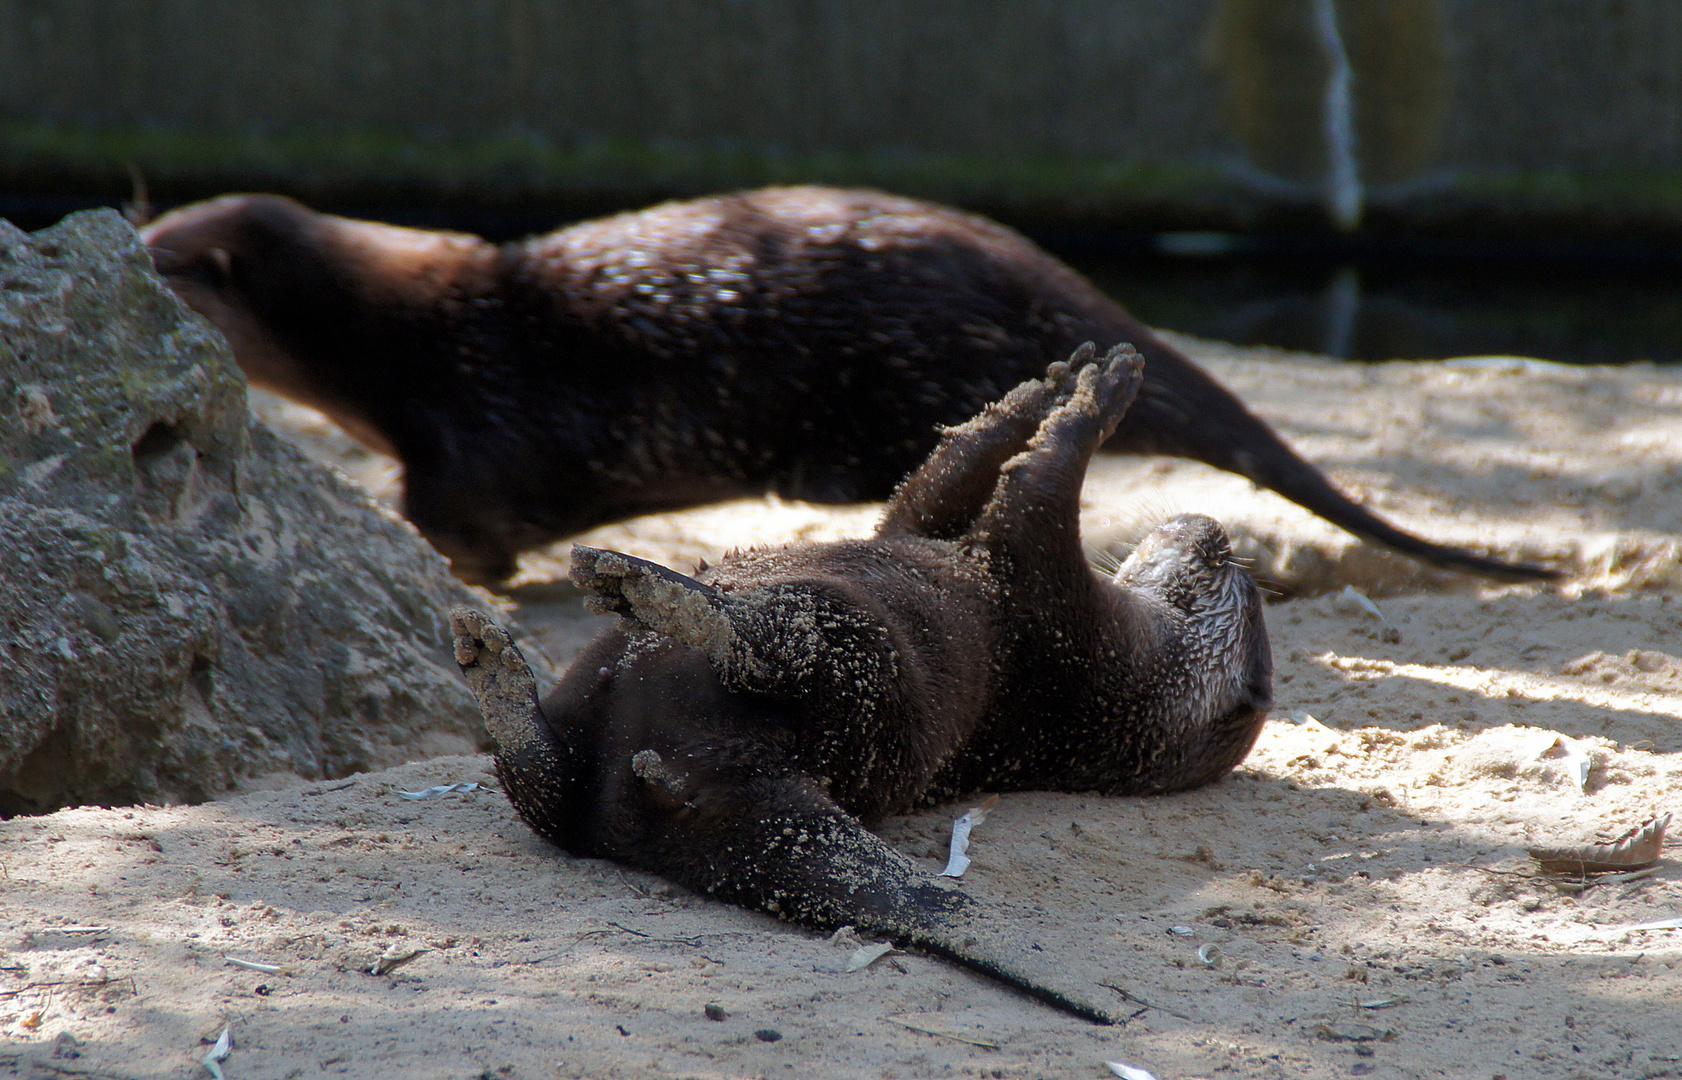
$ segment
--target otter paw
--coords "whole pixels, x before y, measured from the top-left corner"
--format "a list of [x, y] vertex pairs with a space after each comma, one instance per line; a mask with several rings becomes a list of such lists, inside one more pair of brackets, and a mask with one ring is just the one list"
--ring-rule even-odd
[[1096, 366], [1099, 370], [1095, 378], [1093, 394], [1100, 416], [1104, 417], [1113, 425], [1131, 403], [1143, 381], [1144, 373], [1144, 358], [1129, 345], [1121, 344], [1110, 350]]
[[665, 634], [685, 644], [705, 648], [717, 644], [728, 631], [728, 619], [718, 608], [720, 594], [713, 588], [659, 564], [624, 554], [574, 545], [571, 580], [597, 594], [586, 601], [592, 610], [602, 614], [619, 614], [640, 627]]
[[488, 722], [502, 716], [521, 721], [528, 717], [536, 701], [536, 682], [531, 670], [506, 630], [475, 609], [461, 606], [451, 610], [455, 657]]
[[1117, 345], [1100, 360], [1079, 366], [1070, 382], [1071, 390], [1052, 412], [1067, 415], [1095, 416], [1100, 420], [1106, 437], [1111, 434], [1135, 395], [1143, 378], [1143, 360], [1130, 345]]
[[627, 557], [619, 553], [575, 544], [572, 549], [569, 576], [573, 583], [597, 595], [586, 600], [589, 608], [597, 613], [630, 615], [630, 607], [623, 595], [623, 581], [633, 571]]
[[1094, 352], [1094, 346], [1090, 341], [1076, 349], [1067, 361], [1057, 361], [1048, 366], [1045, 377], [1037, 383], [1042, 416], [1047, 415], [1069, 399], [1076, 390], [1079, 373], [1089, 366]]

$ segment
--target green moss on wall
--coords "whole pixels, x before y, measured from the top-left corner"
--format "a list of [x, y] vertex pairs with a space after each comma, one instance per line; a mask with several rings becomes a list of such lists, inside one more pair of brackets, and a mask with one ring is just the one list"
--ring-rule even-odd
[[633, 202], [655, 195], [682, 195], [784, 183], [871, 185], [963, 204], [1041, 208], [1053, 216], [1112, 216], [1133, 208], [1194, 205], [1229, 187], [1214, 166], [1170, 166], [1045, 156], [807, 152], [608, 140], [565, 146], [515, 133], [477, 139], [421, 141], [378, 130], [302, 131], [263, 135], [127, 129], [111, 131], [11, 122], [0, 126], [0, 176], [29, 188], [62, 179], [81, 187], [102, 184], [127, 189], [131, 164], [156, 187], [386, 191], [397, 197], [418, 198], [460, 195], [489, 203], [533, 193], [560, 197]]
[[[520, 134], [489, 135], [481, 139], [421, 141], [381, 130], [299, 131], [262, 135], [131, 129], [110, 131], [15, 122], [0, 125], [0, 184], [14, 192], [90, 194], [115, 199], [129, 192], [131, 162], [146, 177], [156, 197], [173, 202], [231, 190], [277, 190], [323, 203], [452, 204], [578, 213], [645, 204], [656, 199], [783, 183], [868, 185], [978, 209], [1021, 224], [1134, 230], [1215, 229], [1317, 229], [1325, 225], [1317, 207], [1276, 202], [1209, 165], [1167, 165], [1094, 158], [895, 153], [787, 152], [753, 148], [604, 140], [567, 147]], [[1375, 204], [1368, 227], [1383, 232], [1520, 237], [1542, 231], [1653, 241], [1682, 235], [1682, 169], [1625, 170], [1615, 172], [1525, 171], [1457, 173], [1401, 199]]]

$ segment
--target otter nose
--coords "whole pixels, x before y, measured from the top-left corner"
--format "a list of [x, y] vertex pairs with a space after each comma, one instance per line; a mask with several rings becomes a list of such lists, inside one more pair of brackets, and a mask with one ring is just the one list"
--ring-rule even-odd
[[1157, 530], [1178, 544], [1183, 550], [1196, 551], [1211, 568], [1221, 566], [1232, 556], [1229, 537], [1224, 527], [1216, 520], [1206, 515], [1194, 513], [1184, 513], [1171, 518]]

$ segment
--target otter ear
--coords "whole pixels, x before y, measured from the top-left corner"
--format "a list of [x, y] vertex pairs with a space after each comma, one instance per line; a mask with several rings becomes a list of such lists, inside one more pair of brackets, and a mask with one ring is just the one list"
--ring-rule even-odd
[[217, 277], [224, 283], [231, 281], [231, 269], [232, 263], [231, 256], [227, 250], [220, 248], [210, 248], [206, 254], [210, 262], [214, 265]]

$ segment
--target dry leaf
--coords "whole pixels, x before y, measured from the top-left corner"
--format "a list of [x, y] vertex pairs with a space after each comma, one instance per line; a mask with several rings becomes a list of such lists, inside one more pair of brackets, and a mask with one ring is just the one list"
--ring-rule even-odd
[[1637, 870], [1657, 862], [1662, 852], [1664, 835], [1673, 815], [1666, 813], [1629, 830], [1609, 843], [1588, 845], [1569, 849], [1549, 848], [1530, 848], [1529, 853], [1545, 872], [1585, 874]]
[[1309, 1029], [1320, 1040], [1332, 1042], [1354, 1042], [1389, 1041], [1395, 1037], [1394, 1031], [1382, 1030], [1364, 1024], [1348, 1023], [1321, 1023]]
[[855, 950], [851, 956], [846, 967], [846, 973], [852, 973], [864, 969], [894, 950], [892, 943], [881, 943], [876, 945], [862, 946]]

